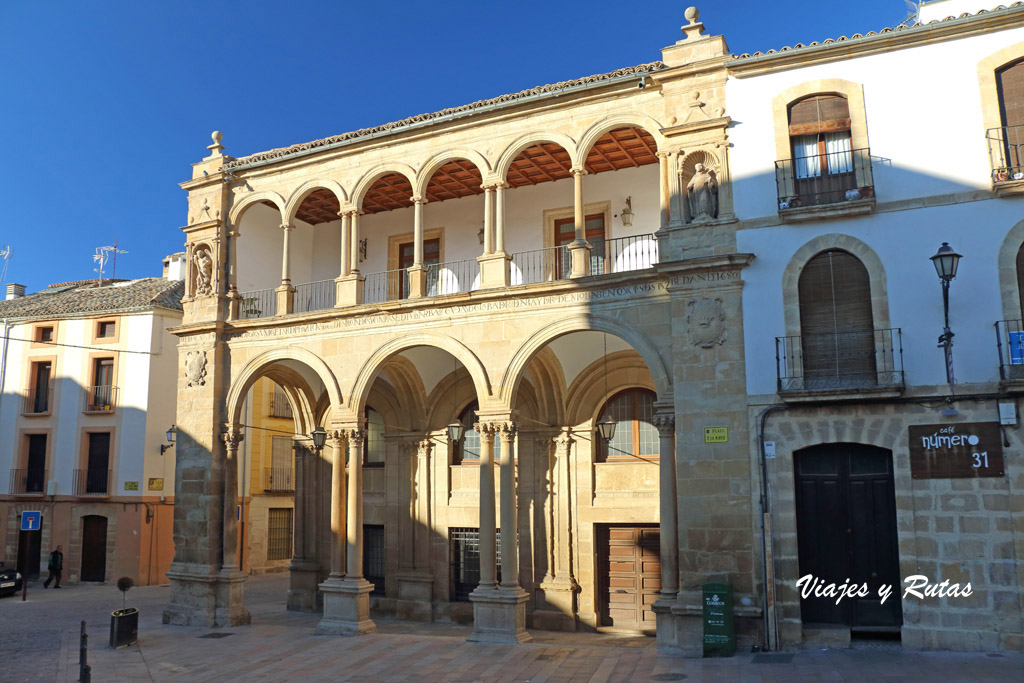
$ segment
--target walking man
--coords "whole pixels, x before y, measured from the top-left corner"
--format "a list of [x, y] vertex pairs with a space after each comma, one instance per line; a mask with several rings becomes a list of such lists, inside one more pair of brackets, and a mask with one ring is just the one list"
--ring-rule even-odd
[[62, 546], [58, 545], [54, 551], [49, 555], [48, 564], [49, 577], [44, 583], [44, 589], [49, 587], [50, 581], [55, 581], [54, 589], [59, 589], [62, 575], [63, 559]]

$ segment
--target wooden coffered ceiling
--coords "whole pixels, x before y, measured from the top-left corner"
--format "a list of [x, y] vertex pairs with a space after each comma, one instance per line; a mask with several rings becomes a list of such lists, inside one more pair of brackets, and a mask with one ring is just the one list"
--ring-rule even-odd
[[[656, 144], [653, 137], [645, 130], [633, 127], [624, 127], [610, 131], [598, 139], [586, 158], [585, 169], [592, 174], [657, 163]], [[569, 153], [556, 143], [543, 142], [533, 145], [523, 150], [510, 165], [506, 179], [511, 187], [518, 187], [571, 178]], [[426, 189], [426, 198], [430, 203], [482, 194], [482, 176], [476, 165], [467, 159], [455, 159], [443, 165], [435, 171]], [[390, 173], [381, 177], [370, 187], [362, 201], [363, 213], [372, 214], [411, 206], [412, 187], [406, 177], [397, 173]], [[337, 197], [330, 190], [320, 189], [307, 196], [297, 211], [296, 218], [310, 224], [317, 224], [337, 220], [340, 207]]]

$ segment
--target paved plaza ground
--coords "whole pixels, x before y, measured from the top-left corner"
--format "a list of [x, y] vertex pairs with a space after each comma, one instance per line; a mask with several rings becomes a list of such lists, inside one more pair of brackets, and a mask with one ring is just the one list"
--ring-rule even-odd
[[129, 592], [128, 604], [141, 609], [138, 646], [114, 650], [108, 647], [110, 611], [121, 607], [121, 595], [114, 586], [68, 586], [58, 591], [31, 584], [25, 604], [17, 596], [0, 599], [0, 682], [77, 682], [80, 621], [85, 618], [90, 638], [89, 655], [93, 681], [243, 681], [250, 683], [277, 681], [440, 681], [466, 683], [473, 681], [752, 681], [922, 681], [952, 683], [972, 681], [1021, 683], [1024, 679], [1024, 654], [907, 653], [893, 647], [763, 654], [740, 653], [730, 659], [698, 660], [658, 653], [653, 638], [533, 631], [534, 643], [516, 646], [481, 645], [465, 642], [471, 628], [452, 624], [419, 624], [379, 618], [379, 633], [360, 637], [314, 636], [318, 616], [285, 611], [286, 575], [254, 577], [247, 584], [247, 600], [254, 624], [225, 630], [161, 625], [161, 612], [170, 592], [167, 587], [138, 587]]

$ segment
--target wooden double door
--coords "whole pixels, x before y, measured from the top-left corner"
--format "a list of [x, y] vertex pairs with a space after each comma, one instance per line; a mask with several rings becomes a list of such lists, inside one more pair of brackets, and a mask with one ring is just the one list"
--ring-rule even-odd
[[[812, 596], [801, 600], [802, 619], [805, 624], [814, 623], [847, 625], [853, 629], [874, 630], [897, 629], [902, 623], [898, 546], [892, 458], [889, 450], [858, 444], [841, 443], [816, 446], [795, 452], [796, 498], [799, 567], [800, 577], [810, 574], [828, 584], [856, 583], [869, 585], [869, 596], [843, 600], [837, 605], [835, 599]], [[892, 595], [882, 604], [877, 592], [882, 583], [893, 587]]]
[[639, 525], [600, 525], [596, 528], [598, 549], [598, 582], [600, 625], [631, 630], [655, 631], [655, 615], [652, 608], [660, 592], [660, 530], [657, 524]]

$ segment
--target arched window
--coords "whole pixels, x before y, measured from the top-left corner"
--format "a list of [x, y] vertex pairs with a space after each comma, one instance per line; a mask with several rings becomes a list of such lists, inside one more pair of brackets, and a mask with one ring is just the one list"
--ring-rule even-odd
[[[480, 457], [480, 436], [473, 426], [477, 421], [478, 401], [473, 401], [463, 410], [458, 419], [465, 429], [461, 442], [453, 445], [453, 464], [459, 464], [465, 461], [478, 461]], [[500, 456], [500, 439], [496, 433], [494, 438], [493, 453], [494, 461], [497, 462]]]
[[656, 460], [660, 458], [660, 444], [658, 432], [653, 423], [655, 393], [649, 390], [640, 388], [623, 390], [610, 398], [603, 407], [598, 418], [599, 422], [609, 415], [616, 423], [615, 435], [607, 444], [598, 435], [598, 462]]
[[1024, 59], [996, 71], [996, 80], [999, 102], [1000, 117], [1002, 126], [1002, 162], [995, 171], [997, 180], [1007, 180], [1024, 171]]
[[800, 316], [803, 382], [803, 389], [821, 389], [877, 385], [875, 346], [869, 274], [859, 259], [845, 251], [834, 249], [819, 253], [808, 261], [800, 274], [798, 286]]
[[367, 406], [364, 412], [366, 420], [366, 436], [363, 446], [364, 465], [381, 467], [384, 465], [385, 451], [384, 433], [385, 427], [382, 415], [371, 407]]
[[847, 191], [857, 188], [851, 144], [851, 120], [847, 98], [836, 94], [817, 94], [798, 100], [788, 107], [789, 136], [792, 152], [792, 171], [794, 175], [797, 200], [801, 205], [831, 204], [845, 200]]

